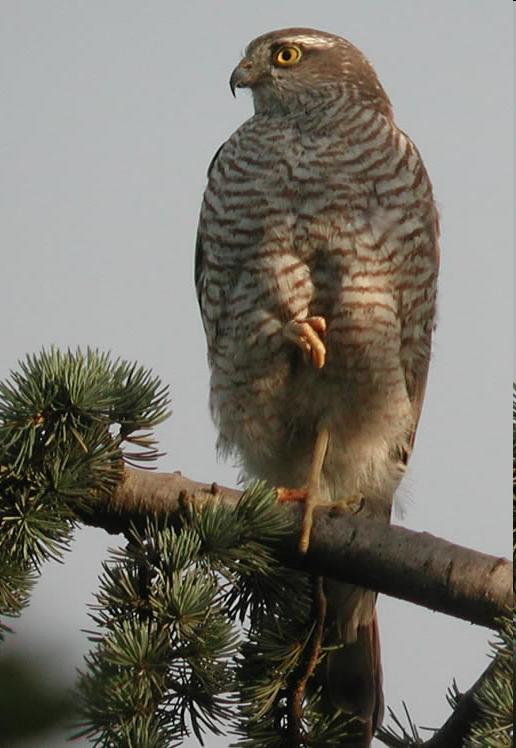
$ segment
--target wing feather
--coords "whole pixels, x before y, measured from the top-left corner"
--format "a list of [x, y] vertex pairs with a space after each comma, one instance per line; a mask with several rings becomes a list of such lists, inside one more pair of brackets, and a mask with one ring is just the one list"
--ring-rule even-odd
[[[407, 443], [407, 447], [403, 456], [403, 462], [407, 464], [414, 446], [416, 433], [422, 410], [428, 375], [430, 359], [431, 340], [433, 332], [433, 327], [426, 331], [422, 344], [426, 355], [411, 358], [412, 365], [405, 368], [405, 378], [407, 391], [413, 410], [413, 426]], [[440, 257], [439, 240], [439, 219], [437, 210], [433, 204], [432, 209], [430, 240], [430, 251], [434, 264], [435, 272], [433, 278], [435, 284], [439, 268]], [[435, 286], [429, 292], [435, 295]]]
[[[203, 228], [202, 209], [197, 231], [195, 249], [194, 276], [195, 286], [203, 323], [206, 330], [205, 317], [203, 306], [203, 291], [205, 280], [204, 257], [202, 236]], [[208, 180], [215, 164], [225, 144], [224, 142], [217, 150], [209, 164], [207, 172]]]

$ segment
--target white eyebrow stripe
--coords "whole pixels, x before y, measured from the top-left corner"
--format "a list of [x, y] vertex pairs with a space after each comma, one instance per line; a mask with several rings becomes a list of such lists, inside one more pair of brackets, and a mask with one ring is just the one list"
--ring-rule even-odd
[[306, 46], [326, 46], [328, 47], [335, 46], [336, 40], [331, 39], [324, 37], [312, 36], [301, 36], [297, 35], [299, 36], [285, 37], [279, 41], [280, 44], [287, 43], [297, 43], [302, 44]]

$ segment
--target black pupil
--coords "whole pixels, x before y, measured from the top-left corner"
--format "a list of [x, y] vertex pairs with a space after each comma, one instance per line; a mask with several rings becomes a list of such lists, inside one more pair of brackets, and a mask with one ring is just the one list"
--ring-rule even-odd
[[292, 52], [289, 50], [287, 49], [282, 52], [282, 57], [284, 61], [289, 61], [292, 57]]

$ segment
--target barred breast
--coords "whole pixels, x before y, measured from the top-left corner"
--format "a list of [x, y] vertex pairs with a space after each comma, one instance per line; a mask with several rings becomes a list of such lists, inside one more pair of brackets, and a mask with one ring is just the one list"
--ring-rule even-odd
[[[331, 424], [331, 439], [322, 479], [328, 498], [358, 490], [389, 499], [400, 478], [417, 420], [428, 363], [436, 293], [437, 218], [430, 182], [414, 144], [385, 114], [348, 101], [338, 93], [334, 99], [298, 117], [283, 117], [280, 123], [271, 115], [254, 115], [227, 141], [213, 163], [202, 207], [198, 243], [203, 262], [198, 287], [212, 373], [210, 404], [220, 434], [219, 449], [239, 455], [245, 471], [279, 485], [298, 486], [305, 482], [316, 426], [322, 419]], [[327, 363], [321, 371], [303, 364], [301, 354], [282, 336], [286, 322], [314, 315], [326, 317]]]

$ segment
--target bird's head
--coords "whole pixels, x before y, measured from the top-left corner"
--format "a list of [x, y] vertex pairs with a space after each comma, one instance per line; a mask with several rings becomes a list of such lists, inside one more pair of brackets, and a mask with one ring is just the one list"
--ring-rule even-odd
[[291, 112], [308, 107], [329, 96], [335, 97], [336, 92], [346, 94], [351, 98], [364, 101], [390, 115], [390, 103], [380, 83], [372, 66], [362, 53], [350, 42], [338, 36], [326, 32], [302, 28], [292, 28], [273, 31], [258, 37], [249, 44], [242, 59], [231, 75], [230, 86], [234, 95], [237, 88], [250, 88], [253, 94], [256, 112]]

